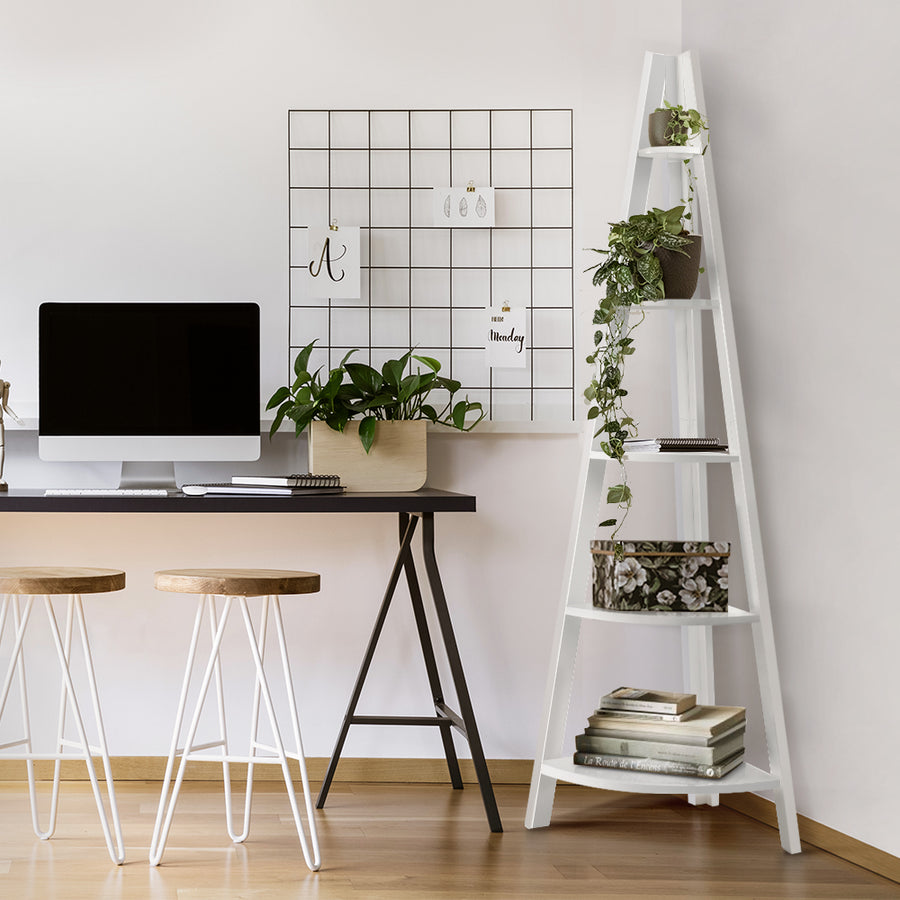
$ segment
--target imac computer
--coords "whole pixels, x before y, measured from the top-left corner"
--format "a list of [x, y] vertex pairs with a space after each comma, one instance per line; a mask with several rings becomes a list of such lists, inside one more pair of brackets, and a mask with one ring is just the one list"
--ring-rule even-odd
[[155, 488], [175, 489], [174, 461], [221, 461], [258, 459], [260, 452], [260, 329], [258, 304], [244, 302], [44, 302], [39, 307], [39, 364], [38, 446], [40, 459], [60, 461], [123, 461], [120, 489]]

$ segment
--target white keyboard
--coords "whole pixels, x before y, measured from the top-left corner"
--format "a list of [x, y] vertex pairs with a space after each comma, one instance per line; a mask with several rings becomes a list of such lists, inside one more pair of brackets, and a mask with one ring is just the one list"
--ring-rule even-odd
[[44, 496], [166, 496], [169, 492], [163, 488], [144, 488], [134, 489], [112, 488], [62, 488], [58, 489], [45, 489]]

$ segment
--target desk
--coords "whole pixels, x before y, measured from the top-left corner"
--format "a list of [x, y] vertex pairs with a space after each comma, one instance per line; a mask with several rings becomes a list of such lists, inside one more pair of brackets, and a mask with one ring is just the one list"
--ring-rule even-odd
[[[14, 490], [0, 494], [0, 512], [239, 513], [396, 513], [399, 519], [399, 549], [317, 800], [318, 809], [324, 806], [350, 726], [367, 724], [438, 726], [453, 788], [464, 788], [451, 733], [454, 728], [468, 741], [490, 829], [494, 832], [503, 831], [464, 674], [435, 555], [434, 538], [434, 512], [475, 511], [475, 496], [425, 488], [410, 493], [353, 493], [288, 497], [224, 495], [188, 496], [177, 494], [166, 496], [45, 496], [39, 491]], [[434, 706], [434, 716], [360, 716], [355, 712], [381, 632], [401, 574], [406, 577]], [[460, 710], [455, 712], [445, 702], [411, 545], [420, 521], [422, 547], [426, 576]]]

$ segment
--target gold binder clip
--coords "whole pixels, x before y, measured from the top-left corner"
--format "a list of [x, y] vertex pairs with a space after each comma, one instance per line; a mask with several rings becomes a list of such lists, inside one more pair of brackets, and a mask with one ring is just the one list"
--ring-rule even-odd
[[503, 312], [510, 312], [510, 308], [509, 303], [508, 301], [505, 301], [501, 308], [502, 313]]
[[332, 219], [329, 228], [332, 231], [338, 231], [338, 224], [337, 219]]
[[467, 192], [475, 192], [475, 185], [473, 180], [469, 180], [467, 187]]

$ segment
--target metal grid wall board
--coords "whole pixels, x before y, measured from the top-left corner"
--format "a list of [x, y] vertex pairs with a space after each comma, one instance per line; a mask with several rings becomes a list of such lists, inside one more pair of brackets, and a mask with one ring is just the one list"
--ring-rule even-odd
[[[319, 339], [313, 365], [336, 366], [349, 349], [360, 348], [357, 358], [378, 365], [411, 349], [442, 361], [442, 373], [459, 380], [471, 400], [480, 400], [492, 421], [570, 423], [575, 419], [574, 369], [573, 200], [573, 116], [568, 109], [508, 109], [500, 110], [290, 110], [288, 116], [290, 303], [289, 356], [314, 339]], [[360, 299], [320, 299], [304, 296], [302, 245], [307, 226], [324, 227], [335, 219], [339, 226], [360, 226], [361, 286]], [[434, 224], [432, 187], [465, 186], [470, 182], [495, 188], [494, 228], [457, 228]], [[513, 307], [527, 307], [526, 367], [488, 368], [485, 355], [486, 309], [507, 302]]]

